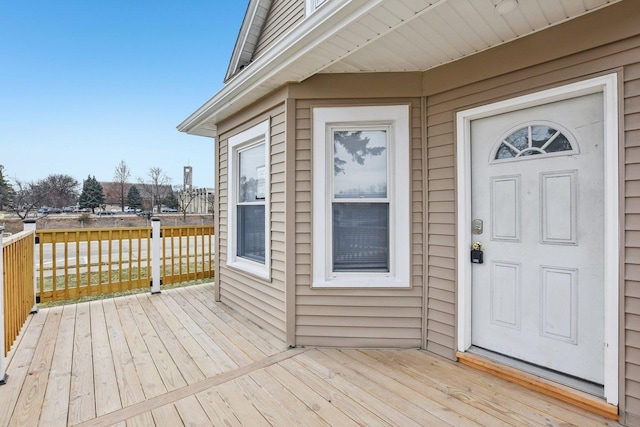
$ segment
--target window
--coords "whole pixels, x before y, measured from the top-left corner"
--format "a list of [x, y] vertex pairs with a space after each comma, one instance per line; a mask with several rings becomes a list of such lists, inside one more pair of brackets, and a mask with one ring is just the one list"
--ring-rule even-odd
[[520, 160], [526, 157], [533, 156], [549, 156], [566, 155], [578, 153], [577, 145], [572, 143], [568, 137], [569, 133], [557, 130], [557, 125], [552, 127], [548, 124], [533, 124], [517, 128], [519, 129], [511, 132], [499, 142], [491, 161]]
[[306, 0], [306, 10], [307, 14], [306, 15], [307, 17], [311, 15], [314, 12], [328, 0]]
[[313, 287], [409, 287], [409, 255], [410, 251], [409, 216], [409, 131], [408, 106], [317, 108], [313, 110], [313, 249]]
[[363, 129], [355, 128], [331, 128], [334, 172], [332, 178], [332, 271], [337, 272], [353, 272], [389, 271], [389, 201], [387, 188], [388, 178], [388, 138], [389, 130], [386, 126], [379, 129], [372, 126]]
[[228, 139], [229, 191], [228, 216], [229, 220], [227, 265], [247, 271], [265, 278], [269, 277], [270, 266], [269, 251], [269, 152], [269, 121], [266, 121]]

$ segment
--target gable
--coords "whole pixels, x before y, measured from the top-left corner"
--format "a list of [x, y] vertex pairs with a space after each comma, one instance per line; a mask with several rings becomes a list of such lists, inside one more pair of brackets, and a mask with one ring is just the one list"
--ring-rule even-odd
[[258, 42], [254, 55], [255, 58], [259, 57], [267, 49], [281, 39], [284, 34], [305, 18], [305, 0], [273, 0], [270, 8], [269, 13]]
[[259, 38], [271, 7], [272, 0], [250, 0], [238, 37], [235, 44], [231, 60], [225, 78], [225, 83], [252, 61]]

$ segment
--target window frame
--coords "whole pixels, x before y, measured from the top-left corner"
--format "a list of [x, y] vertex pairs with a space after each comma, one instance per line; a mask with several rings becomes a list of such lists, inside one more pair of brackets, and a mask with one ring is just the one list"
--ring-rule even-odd
[[[313, 268], [312, 287], [317, 288], [337, 287], [342, 288], [410, 288], [410, 183], [410, 158], [409, 105], [379, 106], [317, 107], [312, 109], [313, 193], [313, 215], [312, 224]], [[388, 131], [387, 187], [389, 206], [389, 272], [332, 272], [333, 244], [332, 240], [333, 176], [334, 167], [333, 156], [333, 128], [351, 128], [368, 129], [368, 127], [375, 129], [386, 127]]]
[[307, 0], [305, 1], [306, 7], [306, 16], [308, 17], [321, 7], [326, 3], [329, 1], [327, 0]]
[[[228, 176], [228, 217], [229, 225], [227, 237], [228, 245], [226, 265], [264, 279], [270, 279], [271, 264], [270, 249], [270, 161], [270, 137], [269, 133], [270, 125], [270, 120], [268, 119], [252, 127], [229, 138], [227, 152]], [[239, 179], [237, 175], [239, 171], [239, 153], [258, 146], [264, 144], [265, 160], [265, 169], [264, 173], [265, 181], [265, 196], [263, 201], [265, 209], [265, 264], [237, 255], [238, 243], [238, 206], [243, 204], [238, 202], [239, 190]]]

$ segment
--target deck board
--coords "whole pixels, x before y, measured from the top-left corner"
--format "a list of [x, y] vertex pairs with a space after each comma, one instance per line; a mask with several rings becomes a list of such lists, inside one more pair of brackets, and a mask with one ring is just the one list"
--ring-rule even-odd
[[77, 426], [132, 426], [201, 425], [256, 426], [287, 425], [312, 426], [356, 425], [379, 426], [543, 426], [615, 426], [619, 424], [488, 374], [417, 349], [373, 349], [287, 348], [283, 342], [229, 308], [214, 301], [212, 284], [163, 291], [159, 295], [139, 294], [42, 310], [32, 316], [17, 343], [8, 366], [9, 383], [0, 388], [0, 427], [8, 425]]
[[49, 380], [43, 404], [40, 424], [44, 425], [46, 419], [46, 425], [53, 427], [63, 427], [67, 425], [68, 413], [68, 403], [70, 396], [70, 389], [72, 358], [67, 356], [73, 353], [73, 339], [75, 330], [76, 316], [76, 305], [68, 305], [63, 308], [63, 312], [59, 328], [58, 337], [49, 376]]
[[94, 370], [95, 406], [96, 416], [103, 415], [122, 408], [120, 393], [115, 377], [115, 372], [114, 359], [111, 350], [104, 311], [102, 301], [95, 301], [90, 303], [91, 316], [92, 355]]
[[103, 307], [109, 341], [114, 362], [114, 369], [115, 377], [113, 380], [117, 385], [119, 392], [122, 405], [126, 407], [145, 400], [145, 394], [133, 360], [133, 357], [127, 343], [122, 324], [115, 304], [115, 300], [111, 299], [103, 300]]
[[42, 337], [38, 342], [32, 357], [28, 372], [25, 379], [13, 412], [13, 416], [10, 425], [20, 426], [37, 425], [41, 408], [44, 400], [51, 366], [60, 323], [62, 318], [62, 308], [58, 307], [51, 311], [47, 317], [47, 321], [42, 330]]
[[73, 425], [96, 417], [95, 408], [95, 397], [94, 368], [92, 348], [92, 342], [94, 339], [91, 333], [91, 315], [90, 304], [79, 304], [77, 307], [76, 318], [76, 324], [73, 345], [73, 351], [72, 358], [70, 398], [68, 418], [68, 424]]

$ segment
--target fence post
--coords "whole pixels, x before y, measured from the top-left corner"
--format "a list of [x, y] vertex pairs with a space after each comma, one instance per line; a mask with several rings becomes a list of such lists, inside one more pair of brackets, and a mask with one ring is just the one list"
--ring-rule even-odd
[[[34, 245], [34, 253], [33, 260], [34, 258], [33, 271], [34, 295], [34, 305], [30, 313], [33, 314], [38, 312], [38, 305], [39, 299], [37, 295], [38, 292], [37, 279], [35, 260], [36, 258], [36, 252], [38, 249], [38, 247]], [[23, 219], [23, 231], [29, 231], [36, 230], [36, 219]], [[55, 271], [54, 273], [54, 281], [55, 279]], [[33, 239], [36, 239], [35, 235]]]
[[151, 294], [159, 294], [161, 282], [160, 276], [161, 256], [160, 258], [161, 250], [161, 241], [160, 218], [156, 217], [152, 217], [151, 220], [152, 229], [151, 244], [151, 271], [152, 275], [151, 290]]
[[3, 257], [4, 259], [3, 250], [3, 230], [0, 230], [0, 385], [5, 385], [8, 377], [6, 373], [5, 341], [5, 324], [4, 301], [4, 282]]

